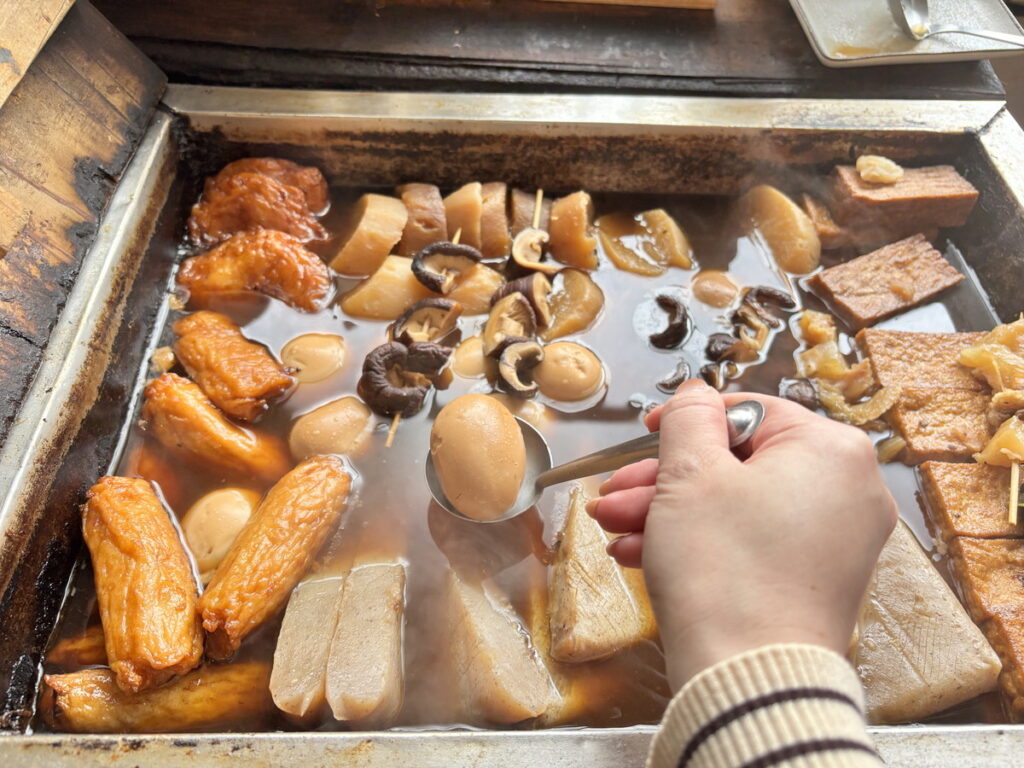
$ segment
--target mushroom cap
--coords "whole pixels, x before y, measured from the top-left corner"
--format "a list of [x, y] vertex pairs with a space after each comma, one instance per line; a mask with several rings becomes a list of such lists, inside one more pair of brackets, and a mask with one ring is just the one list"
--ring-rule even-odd
[[521, 267], [543, 273], [547, 275], [553, 275], [561, 269], [562, 265], [550, 261], [546, 262], [542, 261], [545, 246], [550, 240], [549, 234], [545, 230], [530, 227], [519, 232], [513, 240], [511, 251], [512, 260]]
[[649, 340], [652, 345], [660, 349], [674, 349], [680, 346], [689, 334], [692, 326], [687, 309], [684, 303], [674, 296], [663, 294], [659, 294], [656, 298], [657, 305], [668, 315], [668, 324], [664, 330], [650, 335]]
[[509, 294], [495, 302], [482, 332], [484, 354], [497, 357], [509, 344], [529, 340], [536, 336], [537, 327], [535, 315], [530, 303], [522, 293], [516, 291]]
[[376, 413], [384, 415], [400, 414], [404, 417], [409, 417], [419, 412], [432, 385], [439, 380], [451, 354], [451, 349], [432, 342], [417, 342], [407, 346], [399, 342], [389, 342], [375, 348], [366, 356], [358, 388], [359, 394]]
[[533, 395], [539, 388], [531, 373], [534, 368], [544, 360], [544, 349], [538, 341], [530, 340], [511, 344], [502, 351], [499, 363], [499, 376], [510, 392], [523, 396]]
[[437, 293], [446, 294], [452, 290], [459, 275], [472, 267], [483, 259], [482, 252], [464, 242], [458, 244], [446, 241], [441, 241], [430, 244], [419, 251], [413, 259], [411, 266], [414, 277], [424, 286]]
[[552, 312], [549, 297], [552, 290], [552, 284], [545, 275], [539, 272], [533, 273], [513, 280], [500, 287], [492, 299], [492, 305], [502, 298], [512, 293], [519, 292], [528, 300], [533, 311], [539, 327], [545, 327], [551, 322]]
[[404, 344], [410, 344], [418, 342], [435, 342], [444, 338], [454, 330], [456, 323], [462, 312], [462, 304], [450, 299], [437, 297], [432, 297], [418, 301], [407, 309], [389, 328], [389, 337]]

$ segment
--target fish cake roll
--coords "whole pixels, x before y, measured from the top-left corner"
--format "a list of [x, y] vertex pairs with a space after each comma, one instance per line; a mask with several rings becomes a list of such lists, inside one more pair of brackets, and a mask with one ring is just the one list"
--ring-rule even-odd
[[149, 383], [146, 389], [142, 415], [152, 433], [169, 451], [198, 468], [240, 479], [269, 485], [286, 473], [291, 465], [287, 446], [280, 438], [257, 429], [240, 427], [223, 416], [196, 383], [175, 374], [167, 373]]
[[245, 637], [278, 611], [304, 575], [343, 511], [351, 484], [351, 478], [342, 460], [335, 456], [318, 456], [306, 460], [286, 475], [267, 493], [221, 563], [200, 600], [200, 609], [207, 636], [207, 652], [213, 659], [226, 659], [236, 651]]
[[40, 709], [44, 721], [55, 731], [79, 733], [147, 733], [202, 732], [255, 729], [263, 723], [272, 708], [269, 693], [269, 664], [254, 662], [204, 666], [161, 687], [135, 694], [127, 694], [117, 687], [113, 673], [107, 669], [90, 669], [66, 674], [46, 675]]
[[224, 315], [209, 311], [200, 311], [178, 320], [173, 326], [178, 338], [174, 345], [174, 353], [188, 373], [217, 407], [230, 416], [245, 422], [255, 421], [266, 412], [271, 402], [286, 393], [294, 382], [264, 347], [248, 340], [237, 325]]
[[51, 664], [56, 664], [66, 669], [90, 666], [107, 665], [107, 658], [104, 635], [102, 628], [98, 623], [88, 627], [79, 634], [64, 638], [58, 641], [46, 654], [46, 661]]
[[198, 592], [194, 574], [180, 537], [150, 483], [140, 478], [102, 477], [88, 492], [83, 511], [83, 532], [91, 557], [108, 661], [121, 690], [134, 693], [162, 684], [172, 677], [190, 671], [200, 663], [203, 650], [203, 638], [197, 611]]

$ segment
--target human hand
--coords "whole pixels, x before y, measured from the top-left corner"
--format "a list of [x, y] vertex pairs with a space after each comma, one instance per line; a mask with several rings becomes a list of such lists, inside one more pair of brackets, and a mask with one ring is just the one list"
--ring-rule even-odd
[[[647, 428], [661, 431], [660, 457], [619, 469], [601, 488], [601, 497], [590, 502], [589, 511], [607, 531], [626, 534], [610, 543], [609, 551], [623, 566], [642, 567], [662, 637], [670, 683], [675, 691], [698, 671], [743, 651], [781, 642], [813, 643], [845, 654], [866, 586], [880, 551], [897, 520], [897, 507], [882, 478], [871, 442], [862, 431], [821, 417], [788, 400], [742, 393], [723, 396], [698, 379], [685, 382], [670, 400], [647, 416]], [[750, 443], [748, 459], [740, 459], [729, 450], [725, 407], [752, 398], [765, 405], [765, 420]]]

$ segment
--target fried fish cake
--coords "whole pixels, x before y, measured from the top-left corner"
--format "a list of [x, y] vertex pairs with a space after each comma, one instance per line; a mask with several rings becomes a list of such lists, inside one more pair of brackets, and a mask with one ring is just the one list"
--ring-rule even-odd
[[107, 665], [107, 658], [104, 635], [101, 624], [93, 624], [78, 634], [59, 640], [46, 654], [47, 663], [58, 665], [65, 668], [78, 668], [88, 666]]
[[233, 654], [247, 635], [278, 611], [308, 569], [318, 551], [339, 520], [347, 499], [352, 480], [342, 460], [334, 456], [318, 456], [306, 460], [282, 478], [266, 495], [234, 542], [201, 598], [199, 606], [207, 636], [207, 652], [213, 659], [225, 659]]
[[155, 438], [174, 454], [199, 468], [243, 480], [269, 485], [286, 473], [291, 465], [287, 446], [280, 438], [254, 428], [243, 428], [226, 419], [194, 382], [172, 373], [166, 373], [149, 383], [145, 390], [145, 402], [141, 414]]
[[332, 281], [329, 269], [318, 256], [304, 247], [300, 241], [286, 233], [257, 228], [250, 231], [238, 233], [212, 250], [186, 260], [178, 273], [178, 283], [189, 291], [191, 301], [203, 302], [209, 294], [251, 291], [259, 292], [305, 311], [317, 311], [331, 294]]
[[243, 662], [226, 665], [209, 665], [195, 670], [162, 687], [136, 694], [126, 694], [117, 687], [112, 672], [106, 669], [90, 669], [66, 674], [46, 675], [40, 708], [44, 721], [55, 731], [82, 733], [149, 733], [202, 732], [255, 729], [272, 710], [268, 686], [270, 669], [266, 663]]
[[211, 245], [221, 241], [236, 233], [260, 227], [289, 234], [301, 242], [325, 241], [329, 235], [310, 209], [304, 191], [297, 187], [285, 184], [269, 176], [258, 173], [243, 172], [226, 176], [207, 185], [200, 200], [193, 208], [187, 225], [191, 241], [197, 245]]
[[303, 192], [310, 211], [317, 215], [323, 214], [329, 205], [328, 186], [323, 174], [316, 167], [300, 165], [286, 159], [269, 157], [243, 158], [232, 162], [223, 167], [215, 176], [208, 179], [205, 186], [210, 189], [229, 177], [241, 173], [254, 173], [267, 176], [285, 185], [298, 188]]
[[294, 382], [265, 348], [246, 339], [239, 327], [224, 315], [209, 311], [200, 311], [178, 320], [174, 325], [174, 332], [179, 336], [174, 345], [175, 355], [189, 374], [216, 406], [230, 416], [245, 422], [253, 422], [265, 413], [271, 402], [286, 393]]
[[83, 510], [83, 532], [91, 557], [108, 661], [121, 689], [132, 693], [160, 685], [172, 677], [190, 671], [200, 663], [204, 646], [197, 611], [198, 590], [193, 571], [177, 531], [149, 482], [141, 479], [108, 476], [101, 479], [89, 490]]

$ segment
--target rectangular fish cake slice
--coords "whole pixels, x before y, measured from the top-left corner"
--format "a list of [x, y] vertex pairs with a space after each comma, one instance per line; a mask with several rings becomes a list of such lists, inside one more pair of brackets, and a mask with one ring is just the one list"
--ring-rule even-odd
[[899, 181], [893, 184], [879, 184], [864, 181], [854, 166], [836, 166], [832, 176], [832, 213], [839, 224], [864, 226], [882, 223], [887, 225], [908, 227], [913, 231], [923, 231], [931, 227], [957, 227], [965, 224], [979, 196], [977, 189], [959, 174], [953, 166], [943, 165], [921, 168], [907, 168]]
[[856, 327], [863, 327], [922, 303], [963, 280], [963, 276], [928, 242], [924, 235], [918, 234], [827, 269], [810, 278], [809, 284], [833, 305]]
[[927, 461], [918, 468], [926, 505], [926, 517], [933, 532], [946, 543], [958, 536], [981, 538], [1024, 538], [1024, 529], [1010, 524], [1007, 519], [1009, 496], [1009, 469], [976, 463], [950, 463]]
[[968, 461], [984, 448], [990, 436], [986, 415], [989, 399], [986, 393], [952, 389], [906, 388], [890, 413], [890, 419], [908, 445], [904, 453], [904, 463], [917, 464], [927, 460], [942, 461]]
[[985, 334], [980, 332], [954, 333], [931, 333], [868, 329], [864, 329], [857, 334], [856, 340], [865, 357], [869, 360], [876, 380], [880, 386], [900, 385], [905, 387], [962, 389], [980, 391], [986, 388], [984, 383], [975, 378], [967, 368], [959, 364], [959, 354], [963, 348], [978, 343]]

